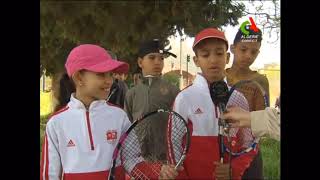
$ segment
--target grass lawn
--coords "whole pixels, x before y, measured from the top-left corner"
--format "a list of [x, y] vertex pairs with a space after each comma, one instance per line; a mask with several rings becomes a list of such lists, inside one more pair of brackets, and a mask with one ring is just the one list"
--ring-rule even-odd
[[267, 138], [265, 138], [260, 140], [261, 147], [262, 157], [263, 158], [264, 174], [265, 179], [275, 180], [280, 179], [280, 142], [273, 139]]

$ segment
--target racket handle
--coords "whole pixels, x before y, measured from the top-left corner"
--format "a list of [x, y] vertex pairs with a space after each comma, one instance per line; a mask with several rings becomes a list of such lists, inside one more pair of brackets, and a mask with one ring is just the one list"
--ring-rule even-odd
[[113, 174], [113, 169], [111, 168], [109, 172], [108, 179], [106, 180], [115, 180], [115, 176], [111, 174]]
[[177, 170], [177, 169], [182, 163], [186, 157], [186, 155], [182, 155], [182, 156], [175, 167], [175, 170]]
[[[223, 138], [223, 137], [222, 133], [221, 135], [220, 133], [218, 136], [219, 147], [220, 157], [220, 161], [223, 162], [224, 154]], [[221, 129], [224, 128], [220, 126], [219, 128]]]
[[115, 180], [115, 177], [109, 174], [108, 179], [109, 180]]

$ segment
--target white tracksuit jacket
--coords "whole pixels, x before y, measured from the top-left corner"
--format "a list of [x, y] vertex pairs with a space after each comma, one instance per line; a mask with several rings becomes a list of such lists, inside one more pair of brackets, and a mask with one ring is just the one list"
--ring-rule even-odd
[[[190, 149], [184, 162], [184, 172], [181, 172], [178, 179], [214, 179], [215, 168], [214, 161], [219, 161], [218, 130], [218, 118], [220, 115], [218, 109], [213, 103], [211, 98], [207, 81], [201, 74], [197, 74], [195, 79], [192, 85], [186, 88], [179, 93], [176, 98], [173, 106], [173, 110], [180, 114], [185, 120], [187, 120], [191, 135]], [[233, 151], [249, 147], [253, 139], [252, 133], [249, 128], [231, 128], [230, 133], [232, 140], [232, 147]], [[233, 179], [240, 179], [244, 172], [249, 166], [252, 160], [255, 156], [257, 152], [257, 148], [255, 150], [232, 159]], [[249, 109], [248, 103], [244, 96], [239, 91], [234, 91], [229, 100], [226, 106], [235, 105], [247, 110]], [[178, 159], [173, 156], [169, 157], [171, 163], [175, 163]], [[226, 152], [225, 161], [228, 161], [227, 154]]]
[[[131, 124], [125, 112], [121, 109], [112, 105], [103, 100], [91, 102], [88, 112], [83, 104], [72, 95], [67, 106], [55, 113], [49, 120], [46, 127], [46, 131], [42, 153], [41, 170], [40, 179], [47, 180], [69, 179], [74, 180], [98, 180], [107, 179], [108, 171], [111, 167], [112, 155], [116, 145], [121, 135]], [[123, 169], [119, 165], [116, 169], [117, 179], [124, 179], [124, 173]]]

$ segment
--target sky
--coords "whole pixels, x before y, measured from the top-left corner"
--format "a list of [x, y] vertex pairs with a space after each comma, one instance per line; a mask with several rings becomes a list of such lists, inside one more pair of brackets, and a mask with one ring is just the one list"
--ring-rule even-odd
[[[265, 32], [264, 31], [263, 36], [262, 44], [260, 49], [260, 53], [255, 61], [251, 66], [252, 69], [260, 69], [264, 67], [264, 64], [268, 64], [275, 63], [280, 65], [280, 34], [279, 39], [275, 42], [277, 36], [275, 32], [271, 34], [271, 38], [269, 33]], [[165, 65], [164, 73], [171, 70], [172, 62], [174, 66], [173, 70], [180, 68], [180, 37], [177, 32], [176, 37], [173, 36], [169, 37], [170, 44], [172, 48], [171, 52], [176, 54], [178, 57], [175, 59], [170, 57], [166, 60]], [[183, 70], [186, 70], [186, 58], [188, 54], [194, 57], [194, 54], [192, 50], [192, 46], [194, 39], [193, 37], [182, 36], [186, 39], [182, 43], [181, 53], [182, 61], [181, 65]], [[229, 44], [232, 44], [235, 35], [242, 22], [249, 20], [249, 17], [253, 18], [256, 23], [259, 19], [253, 16], [246, 16], [238, 20], [239, 24], [233, 28], [232, 26], [222, 27], [229, 42]], [[255, 7], [259, 5], [259, 2], [252, 4], [247, 1], [242, 1], [246, 6], [250, 12], [255, 12]], [[191, 61], [188, 65], [189, 72], [193, 73], [200, 72], [199, 68], [195, 67], [194, 63]], [[267, 12], [271, 10], [273, 6], [271, 1], [264, 1], [264, 6]], [[231, 56], [229, 64], [225, 67], [230, 67], [232, 64], [233, 56], [231, 52]]]

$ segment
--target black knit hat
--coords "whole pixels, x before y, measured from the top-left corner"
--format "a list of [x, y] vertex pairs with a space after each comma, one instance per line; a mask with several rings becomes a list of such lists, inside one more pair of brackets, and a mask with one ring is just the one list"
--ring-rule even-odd
[[250, 33], [246, 34], [240, 29], [238, 31], [234, 39], [233, 44], [237, 43], [238, 42], [261, 42], [262, 40], [262, 33], [260, 29], [258, 28], [257, 27], [258, 31], [256, 33], [255, 31], [251, 29], [249, 25], [248, 24], [245, 28], [246, 31]]
[[142, 58], [146, 55], [150, 53], [159, 53], [164, 54], [170, 56], [170, 55], [174, 57], [174, 58], [178, 57], [176, 55], [168, 51], [171, 49], [163, 49], [165, 48], [161, 45], [159, 40], [158, 39], [154, 39], [150, 41], [146, 41], [142, 43], [141, 44], [139, 48], [138, 55], [138, 56]]

